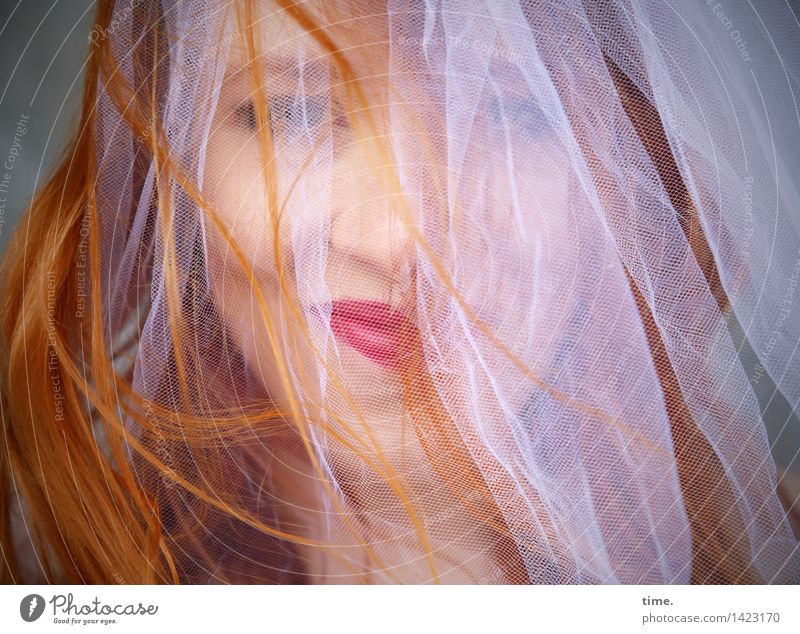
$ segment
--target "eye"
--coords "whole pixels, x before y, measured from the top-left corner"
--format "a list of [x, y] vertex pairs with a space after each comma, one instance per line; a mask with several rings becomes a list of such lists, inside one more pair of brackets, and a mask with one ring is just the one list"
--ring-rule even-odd
[[511, 125], [523, 140], [532, 140], [546, 136], [550, 133], [550, 126], [545, 114], [534, 100], [518, 96], [503, 96], [491, 95], [487, 108], [488, 117], [491, 123], [497, 126]]
[[[269, 112], [270, 124], [273, 135], [279, 135], [288, 134], [314, 128], [321, 124], [327, 115], [327, 98], [313, 96], [301, 97], [290, 95], [278, 95], [269, 99]], [[254, 132], [257, 128], [257, 120], [253, 101], [249, 101], [236, 109], [236, 123]]]

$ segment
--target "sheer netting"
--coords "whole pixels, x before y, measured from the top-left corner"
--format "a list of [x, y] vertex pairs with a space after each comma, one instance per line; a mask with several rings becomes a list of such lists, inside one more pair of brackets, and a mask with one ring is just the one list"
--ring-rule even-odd
[[[506, 583], [798, 583], [800, 551], [791, 521], [795, 493], [783, 496], [773, 448], [753, 384], [768, 382], [794, 407], [800, 398], [798, 189], [797, 23], [788, 6], [648, 0], [577, 1], [423, 0], [309, 2], [123, 1], [93, 32], [93, 44], [114, 54], [101, 70], [93, 136], [97, 159], [90, 215], [97, 242], [101, 320], [116, 370], [132, 387], [116, 396], [126, 422], [129, 461], [161, 517], [166, 579], [185, 582]], [[741, 332], [758, 358], [755, 373], [742, 362]]]

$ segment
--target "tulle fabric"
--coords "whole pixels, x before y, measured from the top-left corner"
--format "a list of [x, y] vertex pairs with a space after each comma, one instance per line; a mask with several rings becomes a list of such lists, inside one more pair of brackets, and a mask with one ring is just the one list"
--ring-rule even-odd
[[[695, 515], [729, 529], [748, 564], [739, 581], [800, 582], [800, 551], [777, 492], [777, 473], [760, 407], [729, 328], [736, 321], [758, 356], [760, 371], [792, 405], [800, 398], [797, 309], [798, 233], [796, 69], [800, 68], [788, 7], [651, 1], [578, 2], [391, 0], [342, 3], [337, 9], [359, 46], [381, 41], [389, 54], [378, 59], [338, 40], [355, 79], [381, 74], [388, 89], [364, 98], [384, 105], [371, 123], [391, 174], [367, 203], [405, 230], [405, 244], [386, 258], [392, 292], [379, 300], [400, 305], [414, 325], [403, 344], [410, 351], [397, 371], [410, 379], [403, 393], [409, 416], [399, 421], [429, 466], [432, 489], [453, 496], [496, 537], [497, 574], [474, 578], [475, 583], [685, 583], [705, 580], [692, 527]], [[381, 553], [404, 552], [363, 527], [367, 524], [418, 539], [374, 468], [339, 436], [363, 442], [365, 433], [347, 395], [365, 395], [373, 412], [384, 406], [376, 375], [348, 371], [347, 343], [334, 333], [329, 252], [342, 199], [362, 186], [373, 165], [342, 177], [335, 165], [354, 124], [337, 122], [336, 108], [358, 109], [341, 99], [342, 71], [331, 55], [289, 38], [290, 62], [284, 77], [261, 68], [265, 92], [291, 98], [291, 134], [273, 134], [276, 199], [286, 212], [279, 230], [288, 300], [268, 304], [275, 340], [288, 359], [287, 376], [297, 389], [294, 417], [228, 430], [226, 420], [256, 412], [274, 397], [265, 377], [278, 371], [255, 353], [268, 340], [255, 290], [248, 305], [225, 308], [227, 290], [247, 267], [278, 269], [264, 237], [274, 231], [268, 212], [231, 232], [240, 242], [242, 260], [220, 244], [221, 229], [196, 198], [209, 198], [210, 140], [232, 70], [232, 49], [241, 41], [243, 8], [235, 3], [188, 0], [162, 3], [119, 3], [108, 32], [121, 74], [135, 90], [128, 97], [167, 154], [157, 158], [107, 87], [97, 102], [97, 207], [102, 233], [103, 317], [109, 340], [135, 391], [154, 404], [128, 419], [132, 440], [149, 447], [163, 464], [160, 470], [132, 455], [143, 483], [161, 502], [184, 582], [307, 581], [291, 541], [226, 515], [222, 507], [240, 507], [267, 524], [285, 529], [270, 488], [274, 426], [285, 425], [297, 445], [305, 434], [318, 465], [302, 489], [324, 512], [298, 531], [319, 544], [352, 545], [358, 532]], [[444, 518], [428, 527], [443, 547], [470, 538]], [[374, 560], [353, 554], [347, 568], [371, 573], [373, 583], [394, 581]], [[259, 28], [291, 12], [257, 2]], [[416, 470], [391, 446], [384, 448], [395, 475]], [[711, 476], [694, 482], [679, 467], [694, 460]], [[372, 511], [368, 522], [354, 509], [354, 486]], [[144, 108], [154, 90], [157, 123]], [[201, 503], [199, 489], [222, 505]], [[695, 439], [680, 448], [675, 434]], [[177, 473], [194, 488], [172, 482]], [[266, 38], [259, 54], [272, 55]], [[246, 316], [234, 326], [232, 311]]]

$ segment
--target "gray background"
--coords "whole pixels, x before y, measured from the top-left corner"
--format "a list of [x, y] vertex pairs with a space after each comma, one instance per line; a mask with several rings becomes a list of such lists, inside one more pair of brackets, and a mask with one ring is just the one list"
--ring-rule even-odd
[[[0, 255], [4, 252], [11, 230], [23, 213], [33, 192], [39, 188], [60, 156], [67, 138], [74, 128], [81, 99], [83, 67], [89, 44], [88, 37], [94, 18], [94, 0], [0, 0], [0, 129], [0, 158], [3, 162], [10, 151], [20, 114], [28, 114], [27, 128], [13, 172], [4, 210], [0, 210]], [[767, 376], [755, 388], [765, 414], [773, 453], [779, 466], [800, 473], [800, 422], [787, 402], [775, 390]], [[735, 340], [742, 345], [742, 359], [749, 376], [753, 373], [754, 357], [732, 319], [730, 325]]]

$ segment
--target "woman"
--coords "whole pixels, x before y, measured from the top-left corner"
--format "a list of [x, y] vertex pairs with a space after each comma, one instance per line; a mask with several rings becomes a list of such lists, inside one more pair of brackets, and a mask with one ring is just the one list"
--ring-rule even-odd
[[[789, 214], [798, 194], [784, 178], [794, 128], [766, 152], [763, 122], [787, 116], [786, 95], [762, 117], [755, 111], [748, 63], [716, 14], [704, 5], [678, 17], [660, 3], [528, 2], [204, 2], [100, 2], [91, 47], [80, 127], [64, 163], [35, 201], [5, 262], [2, 485], [9, 491], [2, 527], [5, 580], [107, 583], [788, 583], [800, 581], [800, 554], [792, 523], [794, 498], [777, 472], [758, 404], [727, 327], [741, 322], [766, 373], [790, 402], [797, 402], [797, 320], [770, 323], [786, 298], [799, 238]], [[757, 41], [753, 18], [742, 11], [736, 26], [749, 56], [775, 54]], [[752, 231], [754, 214], [780, 227], [780, 237]], [[735, 143], [723, 126], [736, 118], [741, 133]]]

